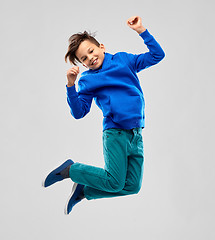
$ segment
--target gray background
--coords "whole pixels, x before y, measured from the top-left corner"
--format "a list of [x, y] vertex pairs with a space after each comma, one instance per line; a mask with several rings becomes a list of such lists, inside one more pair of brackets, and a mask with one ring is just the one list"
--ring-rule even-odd
[[[214, 81], [214, 1], [186, 0], [176, 1], [172, 0], [136, 1], [53, 1], [1, 0], [0, 11], [1, 37], [0, 58], [1, 137], [1, 167], [0, 182], [1, 186], [0, 209], [1, 223], [0, 238], [5, 240], [20, 239], [26, 240], [49, 239], [128, 239], [167, 240], [204, 239], [211, 240], [215, 238], [214, 229], [215, 200], [214, 189], [214, 136], [215, 132], [214, 95], [215, 86]], [[65, 216], [63, 212], [65, 203], [71, 190], [72, 182], [69, 180], [45, 190], [41, 186], [42, 180], [50, 170], [68, 158], [85, 163], [103, 167], [102, 144], [102, 114], [94, 103], [90, 113], [83, 119], [77, 121], [71, 117], [66, 100], [66, 72], [72, 65], [64, 63], [64, 56], [67, 50], [68, 38], [74, 33], [86, 30], [97, 31], [97, 39], [106, 46], [107, 52], [114, 53], [120, 51], [139, 53], [148, 51], [140, 37], [126, 25], [126, 20], [133, 15], [141, 16], [144, 25], [162, 46], [166, 54], [165, 59], [159, 64], [139, 73], [146, 101], [146, 127], [143, 133], [145, 150], [145, 171], [142, 191], [137, 195], [127, 197], [89, 201], [85, 201], [75, 207], [71, 215]]]

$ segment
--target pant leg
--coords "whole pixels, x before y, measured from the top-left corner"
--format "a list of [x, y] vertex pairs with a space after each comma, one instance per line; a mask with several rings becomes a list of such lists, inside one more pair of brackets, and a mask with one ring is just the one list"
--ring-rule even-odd
[[137, 129], [135, 135], [134, 140], [131, 144], [131, 150], [129, 154], [128, 161], [128, 165], [126, 181], [124, 188], [121, 192], [123, 194], [135, 194], [139, 192], [141, 188], [142, 184], [143, 175], [144, 169], [144, 150], [142, 134], [142, 129]]
[[109, 129], [103, 132], [103, 150], [105, 163], [105, 167], [104, 169], [91, 166], [85, 164], [75, 163], [71, 166], [70, 171], [70, 178], [75, 182], [82, 184], [86, 186], [84, 190], [86, 198], [96, 198], [96, 190], [101, 191], [105, 198], [105, 193], [118, 192], [123, 189], [125, 185], [127, 170], [128, 159], [127, 157], [128, 153], [127, 150], [128, 140], [126, 135], [116, 129]]
[[138, 193], [141, 187], [142, 183], [143, 172], [144, 166], [144, 153], [142, 135], [142, 130], [143, 129], [139, 128], [138, 129], [130, 130], [131, 131], [124, 130], [121, 132], [125, 135], [127, 152], [127, 158], [124, 160], [127, 162], [127, 166], [125, 184], [122, 190], [121, 190], [117, 192], [106, 192], [86, 186], [84, 190], [86, 197], [88, 200], [102, 198], [115, 197], [127, 195], [134, 194]]

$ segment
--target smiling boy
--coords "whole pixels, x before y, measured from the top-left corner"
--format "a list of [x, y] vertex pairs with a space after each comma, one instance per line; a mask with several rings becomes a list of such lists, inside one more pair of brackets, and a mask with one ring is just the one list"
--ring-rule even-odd
[[89, 68], [93, 70], [93, 69], [97, 69], [102, 65], [104, 58], [105, 48], [103, 44], [100, 44], [99, 48], [98, 46], [97, 46], [92, 42], [89, 41], [91, 40], [85, 40], [80, 44], [78, 50], [77, 48], [76, 55], [78, 59], [80, 59], [84, 66]]
[[65, 56], [65, 61], [68, 57], [71, 63], [75, 65], [79, 62], [89, 69], [83, 72], [78, 82], [78, 91], [76, 91], [75, 83], [79, 72], [79, 67], [75, 66], [67, 71], [67, 76], [68, 82], [66, 87], [67, 91], [67, 100], [73, 117], [77, 119], [83, 118], [90, 110], [93, 98], [97, 105], [103, 112], [103, 151], [105, 163], [104, 169], [75, 162], [69, 159], [49, 174], [46, 178], [43, 185], [47, 187], [66, 178], [70, 178], [74, 183], [71, 195], [70, 195], [65, 208], [65, 213], [69, 214], [74, 206], [84, 198], [88, 200], [102, 198], [114, 197], [134, 194], [138, 193], [141, 187], [144, 167], [144, 152], [142, 134], [142, 130], [145, 126], [145, 116], [144, 112], [145, 104], [143, 94], [137, 74], [140, 71], [158, 63], [163, 59], [165, 54], [160, 46], [154, 38], [143, 25], [140, 17], [136, 16], [127, 19], [127, 25], [138, 33], [148, 48], [149, 52], [138, 54], [132, 54], [124, 52], [113, 54], [107, 53], [103, 44], [99, 44], [96, 39], [86, 32], [75, 34], [70, 37], [68, 51]]

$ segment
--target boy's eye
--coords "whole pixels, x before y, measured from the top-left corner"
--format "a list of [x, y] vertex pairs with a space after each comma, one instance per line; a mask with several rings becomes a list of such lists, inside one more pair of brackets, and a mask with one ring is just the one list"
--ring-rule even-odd
[[89, 52], [92, 53], [94, 51], [92, 50]]

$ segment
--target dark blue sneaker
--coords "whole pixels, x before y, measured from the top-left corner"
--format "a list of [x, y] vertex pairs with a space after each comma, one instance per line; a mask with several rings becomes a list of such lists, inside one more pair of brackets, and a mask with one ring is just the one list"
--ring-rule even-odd
[[67, 216], [70, 212], [71, 212], [73, 207], [79, 202], [84, 199], [83, 191], [84, 185], [79, 184], [75, 183], [74, 183], [71, 194], [70, 195], [65, 207], [65, 211], [64, 211]]
[[74, 163], [71, 159], [69, 159], [66, 161], [58, 167], [48, 174], [48, 175], [45, 179], [42, 184], [44, 186], [42, 187], [47, 187], [55, 183], [63, 180], [64, 179], [65, 179], [60, 173], [68, 167]]

